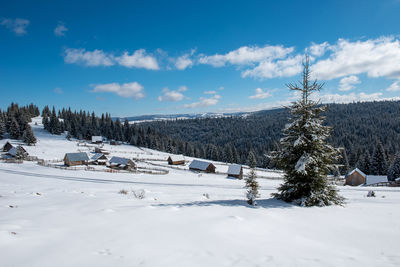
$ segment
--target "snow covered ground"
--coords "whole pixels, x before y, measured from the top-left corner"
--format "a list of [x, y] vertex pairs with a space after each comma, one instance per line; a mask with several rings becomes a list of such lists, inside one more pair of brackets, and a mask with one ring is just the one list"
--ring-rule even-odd
[[[169, 169], [169, 175], [159, 175], [62, 170], [39, 166], [32, 161], [21, 164], [0, 163], [0, 267], [29, 266], [240, 266], [400, 266], [400, 255], [398, 244], [400, 237], [400, 188], [339, 187], [341, 194], [348, 199], [344, 207], [302, 208], [269, 198], [274, 191], [281, 180], [260, 179], [261, 197], [256, 208], [250, 207], [244, 201], [244, 181], [231, 179], [219, 174], [199, 174], [186, 170]], [[40, 124], [33, 128], [39, 141], [36, 147], [27, 147], [31, 154], [47, 159], [62, 158], [65, 152], [73, 152], [83, 148], [61, 137], [52, 136], [42, 130]], [[105, 147], [115, 153], [134, 155], [156, 155], [160, 158], [167, 154], [129, 146]], [[145, 197], [141, 199], [135, 198], [132, 190], [136, 192], [145, 191]], [[366, 198], [367, 192], [372, 189], [376, 192], [376, 198]], [[128, 190], [128, 194], [119, 194], [122, 189]]]

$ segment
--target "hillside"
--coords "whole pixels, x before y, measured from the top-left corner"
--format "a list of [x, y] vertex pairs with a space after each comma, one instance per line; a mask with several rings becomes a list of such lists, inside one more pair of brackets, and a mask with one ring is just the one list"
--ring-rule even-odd
[[[398, 266], [400, 262], [397, 246], [400, 235], [400, 229], [394, 226], [400, 219], [400, 192], [398, 188], [372, 188], [377, 193], [375, 198], [366, 198], [369, 188], [339, 186], [340, 193], [347, 198], [345, 207], [336, 206], [321, 208], [303, 208], [272, 199], [270, 195], [281, 181], [276, 173], [265, 170], [256, 171], [260, 175], [270, 175], [272, 179], [259, 179], [261, 196], [257, 208], [246, 205], [242, 180], [227, 179], [225, 175], [213, 174], [199, 174], [187, 170], [187, 165], [179, 169], [171, 169], [165, 164], [166, 153], [128, 145], [115, 146], [103, 145], [114, 155], [135, 157], [138, 165], [145, 166], [150, 162], [164, 164], [169, 173], [165, 175], [154, 175], [142, 173], [117, 173], [44, 167], [30, 161], [20, 164], [0, 163], [0, 248], [1, 252], [0, 265], [6, 267], [33, 266], [138, 266], [302, 266]], [[40, 118], [34, 118], [31, 125], [38, 140], [36, 146], [26, 147], [30, 154], [48, 160], [61, 159], [65, 152], [90, 151], [90, 146], [79, 146], [76, 140], [67, 141], [64, 136], [51, 135], [43, 129]], [[146, 196], [142, 199], [134, 197], [132, 190], [136, 192], [144, 191]], [[225, 171], [226, 164], [215, 162], [217, 170]], [[117, 193], [123, 189], [127, 190], [127, 194]], [[20, 141], [10, 140], [14, 145]], [[1, 146], [6, 140], [0, 140]], [[138, 158], [147, 159], [141, 162]]]
[[[209, 153], [205, 157], [217, 160], [224, 160], [224, 151], [227, 145], [236, 149], [239, 156], [237, 162], [246, 163], [249, 151], [253, 150], [257, 153], [259, 165], [273, 167], [263, 156], [266, 152], [276, 149], [276, 145], [281, 137], [281, 132], [288, 120], [289, 115], [285, 109], [276, 109], [257, 112], [245, 117], [231, 116], [233, 117], [184, 120], [145, 122], [140, 125], [145, 128], [149, 127], [174, 139], [191, 142], [200, 149], [211, 144], [217, 146], [219, 151], [214, 159]], [[381, 102], [369, 102], [345, 104], [330, 104], [328, 110], [325, 115], [327, 119], [326, 124], [333, 127], [331, 141], [335, 146], [344, 147], [346, 152], [350, 167], [356, 167], [366, 153], [372, 155], [377, 146], [378, 142], [381, 142], [390, 158], [400, 151], [400, 101], [383, 101]]]

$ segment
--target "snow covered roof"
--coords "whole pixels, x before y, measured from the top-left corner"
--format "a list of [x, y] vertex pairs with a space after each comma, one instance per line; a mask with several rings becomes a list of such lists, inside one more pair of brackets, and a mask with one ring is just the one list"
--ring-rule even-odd
[[13, 147], [6, 153], [12, 156], [16, 156], [17, 148], [15, 147]]
[[84, 161], [88, 161], [89, 159], [87, 154], [83, 152], [79, 152], [75, 153], [68, 153], [64, 156], [67, 157], [70, 162]]
[[241, 170], [242, 166], [237, 164], [231, 164], [228, 169], [228, 170], [227, 174], [230, 175], [239, 175]]
[[92, 136], [92, 142], [102, 142], [103, 140], [102, 136]]
[[387, 176], [381, 176], [371, 175], [367, 175], [366, 177], [366, 181], [365, 185], [370, 185], [382, 182], [388, 182], [388, 180]]
[[25, 154], [26, 152], [26, 150], [21, 146], [16, 146], [18, 147], [13, 147], [6, 153], [14, 157], [16, 156], [18, 149], [21, 149]]
[[350, 176], [351, 175], [355, 172], [357, 171], [357, 172], [365, 178], [366, 177], [368, 176], [362, 172], [362, 171], [357, 168], [355, 168], [355, 169], [351, 171], [351, 172], [346, 175], [346, 177]]
[[91, 158], [91, 160], [95, 161], [100, 159], [100, 158], [104, 156], [104, 154], [102, 153], [95, 153]]
[[198, 160], [194, 160], [190, 163], [189, 168], [201, 170], [206, 170], [210, 164], [211, 164], [213, 163]]
[[185, 161], [185, 159], [183, 155], [170, 155], [169, 158], [172, 158], [170, 159], [174, 162], [182, 161]]
[[110, 164], [113, 164], [126, 165], [130, 162], [134, 162], [127, 158], [125, 158], [113, 156], [109, 161]]

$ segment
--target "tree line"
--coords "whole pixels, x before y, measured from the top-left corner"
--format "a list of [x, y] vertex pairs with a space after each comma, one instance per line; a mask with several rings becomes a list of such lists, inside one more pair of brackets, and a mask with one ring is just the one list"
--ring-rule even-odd
[[4, 111], [0, 111], [0, 140], [6, 137], [7, 132], [10, 138], [24, 141], [26, 144], [31, 145], [36, 143], [36, 138], [29, 124], [32, 118], [41, 115], [38, 107], [32, 104], [25, 106], [20, 106], [12, 102], [9, 107]]

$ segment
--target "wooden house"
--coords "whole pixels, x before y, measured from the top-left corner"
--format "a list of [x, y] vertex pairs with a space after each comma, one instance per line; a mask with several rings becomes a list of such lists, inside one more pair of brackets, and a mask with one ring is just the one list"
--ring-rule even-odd
[[205, 172], [210, 173], [215, 173], [215, 170], [216, 168], [212, 163], [198, 160], [193, 160], [189, 166], [189, 169], [192, 170]]
[[111, 153], [107, 151], [98, 147], [95, 147], [95, 153], [100, 153], [105, 155], [109, 155]]
[[77, 153], [66, 153], [64, 157], [64, 164], [68, 166], [85, 165], [89, 164], [88, 163], [89, 159], [87, 154], [83, 152], [79, 152]]
[[117, 157], [115, 157], [115, 156], [111, 158], [108, 163], [108, 167], [115, 169], [119, 169], [128, 170], [136, 169], [136, 164], [131, 160], [127, 158]]
[[108, 158], [102, 153], [94, 153], [91, 157], [89, 161], [89, 164], [96, 165], [106, 165]]
[[228, 171], [227, 173], [228, 177], [232, 177], [240, 179], [244, 178], [243, 177], [243, 169], [241, 165], [236, 164], [233, 164], [229, 165]]
[[120, 145], [121, 143], [119, 141], [111, 140], [110, 143], [110, 145]]
[[357, 186], [360, 185], [365, 184], [367, 175], [357, 168], [345, 175], [345, 185]]
[[92, 136], [91, 138], [91, 142], [94, 144], [102, 144], [103, 142], [103, 137], [101, 136]]
[[8, 152], [9, 150], [13, 148], [13, 144], [12, 146], [11, 144], [8, 140], [4, 145], [2, 149], [3, 152]]
[[357, 186], [362, 185], [371, 185], [384, 182], [388, 182], [387, 176], [367, 175], [357, 168], [356, 168], [345, 176], [345, 185]]
[[183, 155], [170, 155], [167, 160], [169, 165], [184, 165], [185, 163], [185, 159]]
[[24, 159], [25, 158], [29, 155], [27, 151], [21, 146], [16, 146], [18, 147], [12, 147], [6, 154], [14, 158], [20, 157], [20, 159]]

